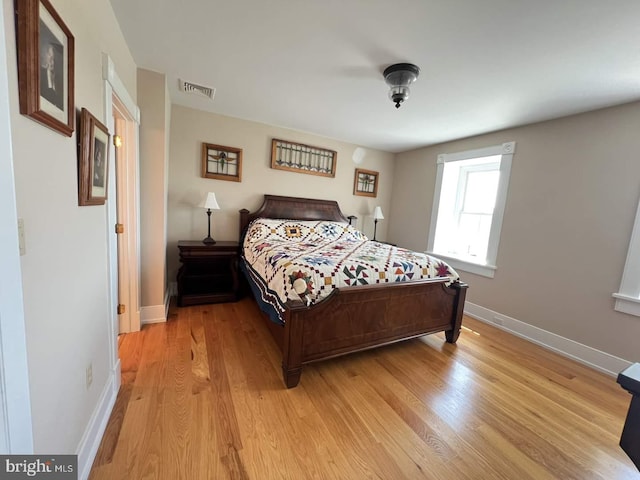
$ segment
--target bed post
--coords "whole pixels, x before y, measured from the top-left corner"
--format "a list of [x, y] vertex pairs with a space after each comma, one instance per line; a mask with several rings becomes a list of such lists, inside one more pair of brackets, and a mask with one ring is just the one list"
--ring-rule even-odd
[[242, 208], [244, 209], [239, 210], [240, 216], [239, 233], [239, 237], [241, 241], [243, 236], [244, 232], [248, 226], [249, 220], [248, 218], [250, 213], [248, 209]]
[[455, 343], [459, 337], [462, 321], [467, 287], [469, 286], [465, 283], [459, 282], [455, 282], [448, 287], [455, 289], [456, 294], [453, 307], [452, 322], [452, 329], [444, 331], [447, 343]]
[[301, 302], [294, 302], [300, 306], [291, 306], [285, 315], [285, 326], [283, 346], [283, 357], [282, 366], [283, 378], [287, 388], [292, 388], [298, 385], [302, 370], [303, 325], [303, 319], [298, 315], [296, 310], [307, 309]]

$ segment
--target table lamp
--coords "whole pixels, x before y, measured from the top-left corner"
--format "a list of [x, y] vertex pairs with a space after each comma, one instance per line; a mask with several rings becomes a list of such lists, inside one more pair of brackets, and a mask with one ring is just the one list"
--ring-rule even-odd
[[209, 192], [201, 206], [203, 208], [207, 208], [208, 224], [208, 233], [207, 237], [203, 241], [203, 243], [208, 244], [216, 244], [215, 240], [211, 236], [211, 221], [210, 223], [211, 216], [211, 209], [216, 210], [220, 209], [216, 199], [215, 193]]
[[378, 220], [380, 220], [384, 219], [384, 217], [380, 206], [376, 206], [374, 210], [373, 216], [374, 220], [374, 235], [373, 240], [376, 241], [376, 234], [377, 224]]

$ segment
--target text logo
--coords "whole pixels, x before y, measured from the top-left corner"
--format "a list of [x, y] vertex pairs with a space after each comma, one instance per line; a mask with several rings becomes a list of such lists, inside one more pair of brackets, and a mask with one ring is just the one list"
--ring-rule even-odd
[[77, 471], [77, 455], [0, 455], [0, 480], [42, 479], [51, 480], [77, 480], [78, 476]]

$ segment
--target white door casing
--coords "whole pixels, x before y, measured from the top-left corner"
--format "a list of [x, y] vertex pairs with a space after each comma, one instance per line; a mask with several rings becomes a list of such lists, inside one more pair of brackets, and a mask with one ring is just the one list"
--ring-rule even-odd
[[4, 10], [0, 7], [0, 226], [0, 306], [0, 453], [26, 454], [33, 453], [33, 436], [27, 354], [21, 271], [19, 249], [12, 146], [5, 33]]
[[[110, 359], [115, 379], [115, 390], [120, 388], [120, 367], [117, 348], [117, 337], [120, 332], [120, 323], [117, 312], [119, 286], [123, 288], [121, 301], [125, 302], [129, 318], [124, 322], [131, 332], [140, 329], [139, 261], [139, 233], [138, 140], [140, 112], [115, 71], [113, 62], [107, 54], [103, 54], [103, 78], [105, 82], [105, 117], [104, 122], [111, 134], [117, 131], [123, 139], [123, 144], [118, 153], [118, 160], [125, 166], [116, 173], [115, 153], [112, 154], [109, 169], [110, 178], [107, 205], [107, 223], [106, 227], [108, 242], [110, 300], [109, 305]], [[123, 272], [125, 285], [119, 285], [118, 237], [115, 233], [115, 225], [119, 219], [125, 224], [127, 234], [123, 241], [123, 256], [120, 263], [126, 263], [127, 271]]]

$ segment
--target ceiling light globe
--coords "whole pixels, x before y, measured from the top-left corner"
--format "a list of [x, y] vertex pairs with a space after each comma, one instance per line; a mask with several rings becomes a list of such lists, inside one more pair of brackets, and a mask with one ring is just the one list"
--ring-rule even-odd
[[399, 108], [402, 103], [409, 98], [410, 90], [408, 87], [392, 87], [389, 92], [389, 97], [395, 104], [396, 108]]
[[409, 97], [409, 85], [416, 81], [421, 70], [416, 65], [405, 63], [400, 63], [389, 66], [382, 72], [386, 82], [391, 88], [389, 92], [389, 97], [395, 104], [396, 108], [399, 108], [402, 103]]

